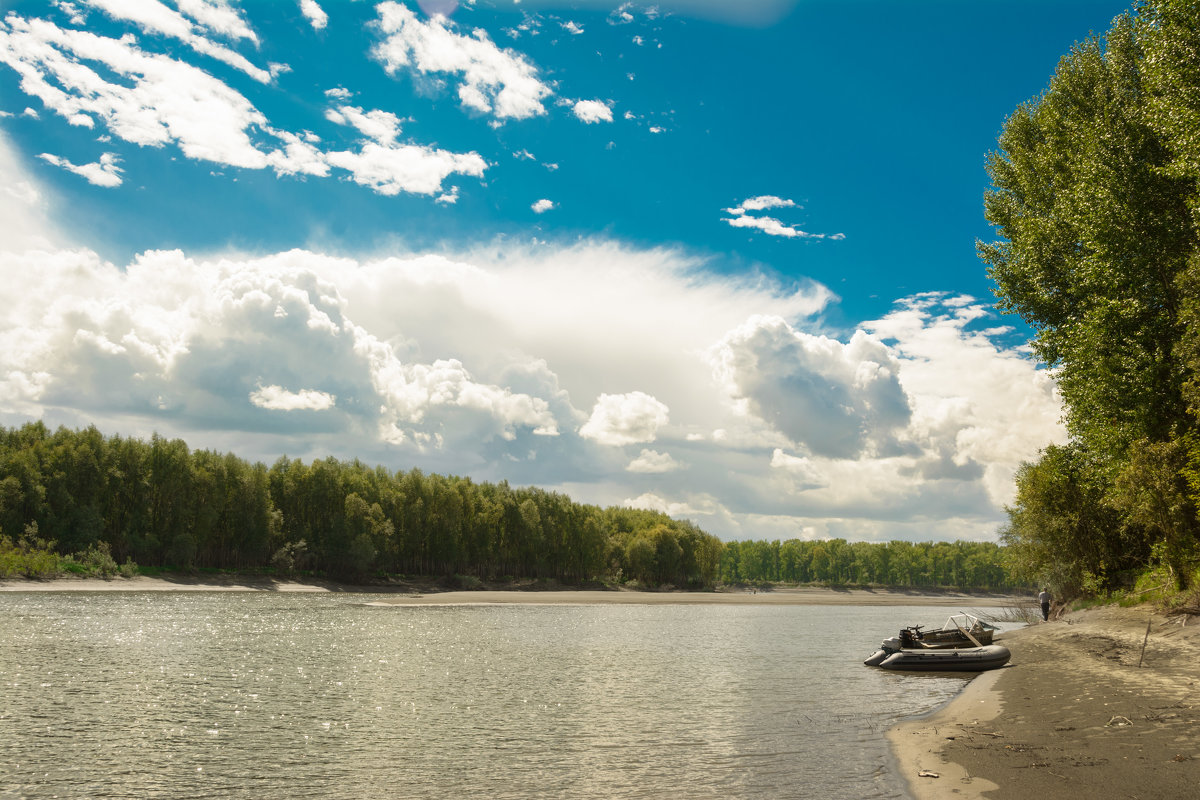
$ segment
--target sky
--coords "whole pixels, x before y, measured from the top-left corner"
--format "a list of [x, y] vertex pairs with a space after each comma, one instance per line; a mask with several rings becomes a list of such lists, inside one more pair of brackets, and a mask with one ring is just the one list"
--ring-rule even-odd
[[96, 425], [103, 433], [147, 438], [153, 433], [270, 464], [280, 457], [345, 459], [564, 492], [578, 502], [659, 509], [727, 539], [997, 540], [1019, 465], [1065, 437], [1053, 375], [1031, 358], [1021, 319], [999, 315], [975, 241], [996, 238], [983, 216], [985, 161], [1010, 113], [1045, 90], [1059, 58], [1130, 6], [1104, 0], [677, 0], [655, 3], [482, 0], [45, 0], [0, 3], [0, 424]]

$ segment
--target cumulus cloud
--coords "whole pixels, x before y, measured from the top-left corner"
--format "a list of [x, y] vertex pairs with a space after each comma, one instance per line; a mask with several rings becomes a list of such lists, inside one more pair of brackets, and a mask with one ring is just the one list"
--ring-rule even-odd
[[779, 317], [755, 317], [731, 332], [713, 349], [712, 361], [716, 378], [742, 410], [794, 442], [820, 455], [854, 459], [868, 449], [881, 450], [908, 424], [912, 409], [899, 381], [899, 363], [881, 342], [862, 331], [856, 332], [848, 343], [800, 332]]
[[647, 449], [643, 449], [640, 454], [629, 463], [625, 470], [630, 472], [648, 474], [657, 474], [671, 472], [678, 469], [682, 466], [669, 454]]
[[309, 22], [313, 29], [317, 31], [321, 31], [326, 27], [328, 20], [327, 14], [315, 0], [300, 0], [300, 9], [303, 15]]
[[147, 252], [122, 270], [85, 251], [7, 257], [4, 272], [20, 268], [19, 292], [30, 304], [7, 314], [0, 332], [4, 353], [0, 397], [15, 408], [33, 404], [66, 405], [95, 413], [151, 413], [200, 418], [226, 425], [254, 424], [252, 411], [273, 412], [304, 409], [326, 413], [325, 430], [368, 434], [377, 440], [419, 448], [439, 446], [447, 433], [511, 441], [521, 431], [540, 436], [555, 436], [559, 430], [548, 400], [477, 380], [463, 362], [452, 358], [423, 362], [406, 359], [353, 319], [338, 283], [353, 285], [353, 273], [373, 268], [297, 251], [249, 261], [195, 261], [176, 251]]
[[556, 205], [553, 201], [544, 198], [538, 200], [531, 205], [531, 209], [537, 214], [541, 214], [547, 211], [554, 209]]
[[667, 406], [655, 398], [639, 391], [618, 395], [602, 394], [597, 401], [587, 422], [579, 431], [581, 436], [606, 445], [615, 446], [654, 441], [659, 428], [668, 423], [669, 411]]
[[105, 153], [101, 155], [99, 162], [81, 165], [76, 165], [68, 160], [49, 153], [43, 153], [38, 156], [49, 163], [67, 170], [84, 178], [89, 182], [95, 185], [109, 188], [121, 185], [123, 181], [121, 177], [123, 170], [116, 165], [116, 156], [112, 153]]
[[523, 119], [544, 114], [546, 109], [541, 101], [552, 93], [551, 88], [539, 79], [537, 68], [519, 53], [496, 46], [482, 29], [477, 29], [469, 37], [455, 32], [455, 23], [439, 15], [422, 22], [408, 6], [393, 2], [383, 2], [378, 7], [378, 28], [385, 37], [371, 52], [390, 75], [404, 69], [416, 75], [454, 76], [459, 80], [458, 97], [463, 107], [492, 117], [499, 122], [509, 119]]
[[249, 398], [252, 404], [260, 408], [285, 411], [303, 410], [320, 411], [334, 407], [337, 399], [329, 393], [312, 390], [289, 391], [280, 386], [273, 385], [261, 387], [250, 393]]
[[191, 258], [180, 252], [150, 252], [118, 267], [83, 249], [0, 254], [0, 268], [24, 302], [0, 308], [0, 404], [10, 425], [16, 415], [94, 422], [104, 429], [184, 435], [197, 446], [232, 448], [252, 458], [332, 454], [561, 490], [582, 501], [660, 508], [728, 537], [841, 536], [860, 539], [994, 538], [1017, 466], [1062, 435], [1053, 381], [1021, 353], [1004, 347], [984, 305], [965, 297], [915, 295], [852, 335], [836, 336], [811, 321], [833, 298], [823, 286], [790, 287], [708, 271], [703, 261], [675, 249], [641, 250], [596, 240], [566, 247], [503, 245], [450, 254], [406, 253], [364, 259], [292, 251], [259, 257]]
[[573, 104], [572, 111], [577, 118], [586, 124], [590, 124], [602, 122], [612, 122], [613, 118], [611, 108], [607, 103], [597, 100], [579, 100]]

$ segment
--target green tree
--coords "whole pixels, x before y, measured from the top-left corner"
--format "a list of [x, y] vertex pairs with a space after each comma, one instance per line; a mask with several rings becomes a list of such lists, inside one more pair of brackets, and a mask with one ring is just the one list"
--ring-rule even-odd
[[[1200, 452], [1194, 432], [1200, 397], [1197, 381], [1200, 368], [1200, 191], [1200, 5], [1182, 0], [1156, 0], [1116, 19], [1110, 31], [1076, 46], [1062, 59], [1048, 89], [1011, 116], [987, 165], [994, 186], [985, 199], [986, 216], [1002, 238], [978, 247], [995, 283], [1000, 309], [1021, 315], [1034, 330], [1033, 351], [1055, 373], [1064, 402], [1070, 447], [1046, 449], [1040, 461], [1017, 474], [1018, 496], [1005, 535], [1013, 565], [1025, 574], [1050, 572], [1062, 580], [1059, 592], [1114, 586], [1120, 575], [1158, 552], [1183, 584], [1200, 535], [1196, 512], [1200, 482], [1187, 483], [1186, 477], [1200, 475]], [[1071, 505], [1069, 499], [1091, 503], [1085, 510]]]

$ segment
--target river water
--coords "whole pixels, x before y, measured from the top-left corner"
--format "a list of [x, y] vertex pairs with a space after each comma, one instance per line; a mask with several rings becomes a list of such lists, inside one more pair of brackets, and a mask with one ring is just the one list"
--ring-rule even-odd
[[935, 607], [648, 605], [545, 605], [413, 606], [371, 605], [388, 597], [362, 594], [182, 593], [17, 593], [0, 593], [0, 797], [131, 798], [522, 798], [903, 798], [906, 790], [890, 764], [883, 732], [900, 717], [933, 709], [961, 690], [965, 677], [901, 675], [861, 666], [881, 639], [907, 624], [939, 625], [949, 611]]

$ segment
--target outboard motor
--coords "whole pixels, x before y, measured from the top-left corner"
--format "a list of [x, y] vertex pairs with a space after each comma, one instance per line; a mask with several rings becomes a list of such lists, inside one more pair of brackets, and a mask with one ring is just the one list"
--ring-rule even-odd
[[880, 663], [893, 654], [900, 651], [902, 647], [902, 639], [898, 637], [890, 637], [882, 642], [879, 649], [867, 659], [864, 661], [864, 665], [871, 666], [878, 666]]

